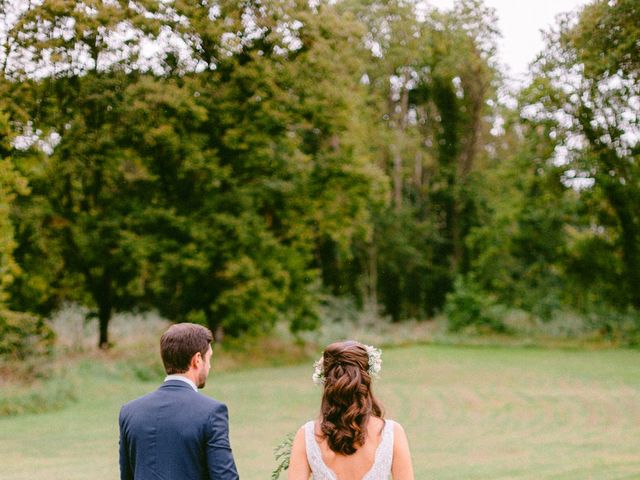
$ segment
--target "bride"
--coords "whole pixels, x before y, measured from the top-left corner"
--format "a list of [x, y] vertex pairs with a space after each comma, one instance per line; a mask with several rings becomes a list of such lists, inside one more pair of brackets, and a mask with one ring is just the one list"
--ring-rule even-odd
[[352, 341], [332, 343], [325, 350], [322, 357], [315, 365], [314, 382], [323, 385], [323, 392], [319, 420], [308, 422], [298, 430], [293, 442], [288, 473], [288, 480], [327, 480], [414, 480], [413, 471], [407, 438], [401, 425], [391, 420], [384, 420], [382, 409], [371, 390], [371, 379], [379, 373], [381, 366], [380, 350]]

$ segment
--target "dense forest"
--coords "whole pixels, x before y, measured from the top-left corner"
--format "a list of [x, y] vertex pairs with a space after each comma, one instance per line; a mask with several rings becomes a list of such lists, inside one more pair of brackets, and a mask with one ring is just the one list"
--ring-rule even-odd
[[48, 0], [32, 1], [0, 0], [0, 354], [16, 355], [47, 348], [53, 337], [45, 319], [67, 301], [86, 306], [99, 321], [101, 348], [109, 346], [108, 325], [114, 312], [155, 310], [169, 319], [207, 324], [217, 336], [269, 331], [277, 321], [286, 321], [294, 332], [318, 326], [318, 305], [328, 296], [349, 298], [361, 308], [372, 305], [396, 322], [445, 314], [453, 331], [473, 326], [505, 332], [503, 316], [516, 309], [545, 322], [568, 310], [584, 316], [600, 331], [612, 333], [631, 323], [640, 331], [640, 6], [636, 0], [598, 0], [558, 18], [524, 85], [514, 88], [497, 60], [496, 14], [480, 0], [458, 0], [453, 10], [419, 9], [411, 0], [172, 0]]

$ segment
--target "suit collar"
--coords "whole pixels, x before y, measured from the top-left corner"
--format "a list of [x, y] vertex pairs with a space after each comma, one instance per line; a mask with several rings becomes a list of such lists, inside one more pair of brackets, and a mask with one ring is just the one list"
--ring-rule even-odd
[[183, 375], [177, 374], [170, 374], [165, 377], [165, 382], [175, 380], [186, 383], [188, 385], [195, 391], [197, 392], [198, 391], [197, 387], [193, 381], [189, 378]]
[[194, 390], [192, 386], [185, 382], [180, 380], [170, 379], [165, 381], [164, 381], [162, 385], [158, 388], [172, 388], [170, 389], [176, 388], [185, 389], [191, 391], [195, 393], [198, 391]]

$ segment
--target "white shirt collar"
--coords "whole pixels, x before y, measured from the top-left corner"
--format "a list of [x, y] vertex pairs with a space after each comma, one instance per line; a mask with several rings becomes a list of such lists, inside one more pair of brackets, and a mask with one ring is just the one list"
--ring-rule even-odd
[[165, 382], [171, 380], [179, 380], [184, 382], [190, 385], [196, 392], [198, 391], [197, 387], [194, 382], [190, 379], [182, 375], [178, 374], [171, 374], [166, 376], [164, 380]]

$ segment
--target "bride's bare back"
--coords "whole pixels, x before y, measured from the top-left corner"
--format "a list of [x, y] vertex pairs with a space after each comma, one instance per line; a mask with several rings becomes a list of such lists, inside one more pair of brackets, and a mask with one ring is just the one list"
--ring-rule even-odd
[[348, 456], [333, 452], [328, 446], [328, 442], [317, 435], [320, 431], [318, 423], [315, 426], [316, 440], [319, 446], [324, 464], [341, 480], [360, 480], [370, 471], [374, 464], [376, 453], [381, 442], [384, 423], [380, 418], [373, 417], [368, 421], [365, 443], [353, 454]]
[[398, 423], [389, 420], [385, 421], [376, 417], [371, 417], [367, 425], [367, 435], [364, 443], [353, 455], [345, 455], [334, 452], [329, 448], [327, 441], [321, 438], [318, 422], [309, 422], [300, 428], [294, 440], [288, 476], [288, 480], [308, 480], [311, 475], [314, 480], [384, 480], [391, 478], [398, 480], [413, 480], [414, 478], [407, 439], [403, 429]]

